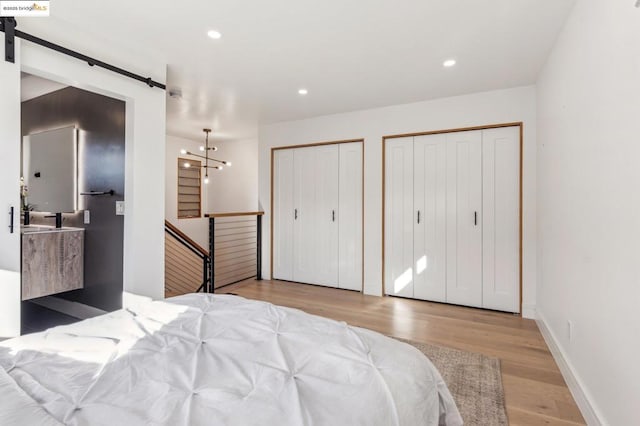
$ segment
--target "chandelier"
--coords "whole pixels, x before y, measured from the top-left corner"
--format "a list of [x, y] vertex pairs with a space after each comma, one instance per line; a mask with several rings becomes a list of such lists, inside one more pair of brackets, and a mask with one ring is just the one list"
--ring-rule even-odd
[[[209, 183], [208, 169], [213, 169], [222, 170], [224, 166], [230, 167], [232, 162], [217, 159], [210, 157], [209, 154], [212, 151], [217, 151], [217, 147], [213, 146], [209, 147], [209, 134], [211, 131], [211, 129], [206, 128], [202, 130], [206, 133], [205, 140], [205, 145], [199, 147], [199, 151], [204, 152], [204, 155], [195, 154], [185, 149], [180, 150], [182, 155], [188, 155], [200, 158], [205, 160], [204, 164], [201, 167], [205, 169], [205, 174], [204, 183], [207, 184]], [[187, 161], [182, 165], [186, 168], [190, 168], [192, 164]], [[220, 163], [217, 165], [210, 165], [209, 162], [214, 163]]]

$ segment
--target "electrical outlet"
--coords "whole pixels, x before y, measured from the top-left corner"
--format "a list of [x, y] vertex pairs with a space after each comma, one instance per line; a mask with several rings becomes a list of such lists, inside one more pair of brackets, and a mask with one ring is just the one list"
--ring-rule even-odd
[[124, 215], [125, 213], [125, 202], [123, 201], [116, 201], [116, 215]]
[[572, 321], [568, 320], [567, 321], [567, 333], [568, 341], [571, 341], [572, 339], [573, 329], [573, 325]]
[[90, 224], [90, 211], [88, 210], [84, 210], [84, 224]]

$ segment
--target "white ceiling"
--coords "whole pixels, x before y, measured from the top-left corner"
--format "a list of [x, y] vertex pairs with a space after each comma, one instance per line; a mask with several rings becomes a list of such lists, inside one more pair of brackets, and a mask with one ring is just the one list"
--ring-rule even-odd
[[[168, 87], [182, 89], [183, 100], [167, 99], [167, 132], [200, 141], [203, 127], [213, 127], [216, 139], [234, 139], [254, 136], [260, 124], [524, 85], [533, 84], [575, 0], [323, 0], [207, 0], [128, 0], [90, 1], [56, 0], [52, 6], [52, 14], [87, 32], [121, 45], [136, 45], [153, 52], [168, 63]], [[221, 40], [212, 40], [205, 35], [210, 28], [222, 32]], [[443, 69], [442, 61], [454, 57], [459, 63], [451, 69]], [[302, 86], [310, 91], [304, 98], [296, 93]]]

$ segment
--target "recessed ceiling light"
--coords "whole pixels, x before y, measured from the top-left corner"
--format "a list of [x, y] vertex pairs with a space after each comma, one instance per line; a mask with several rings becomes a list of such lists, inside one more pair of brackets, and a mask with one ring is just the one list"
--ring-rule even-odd
[[213, 30], [211, 30], [207, 32], [207, 34], [210, 38], [215, 39], [219, 39], [223, 36], [222, 35], [220, 32]]
[[456, 60], [454, 59], [448, 59], [443, 62], [443, 66], [446, 67], [451, 67], [455, 65], [456, 64]]
[[298, 90], [298, 94], [302, 95], [306, 95], [308, 94], [308, 90], [303, 88]]

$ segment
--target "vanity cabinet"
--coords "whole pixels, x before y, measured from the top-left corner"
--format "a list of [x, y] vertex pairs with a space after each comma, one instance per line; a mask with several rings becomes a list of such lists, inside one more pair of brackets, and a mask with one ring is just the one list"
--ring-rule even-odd
[[22, 233], [22, 301], [83, 288], [84, 268], [84, 229], [62, 228]]

